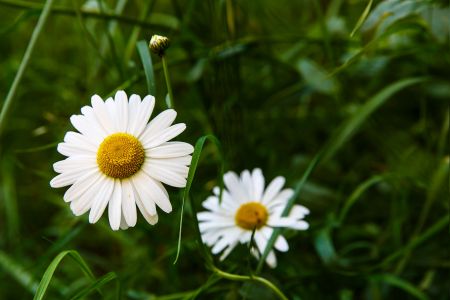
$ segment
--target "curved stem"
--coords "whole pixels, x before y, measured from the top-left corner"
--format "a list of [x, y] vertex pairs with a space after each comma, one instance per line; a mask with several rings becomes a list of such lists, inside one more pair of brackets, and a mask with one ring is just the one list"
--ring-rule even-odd
[[174, 108], [173, 97], [172, 89], [168, 69], [167, 63], [165, 57], [164, 53], [161, 57], [164, 73], [166, 83], [169, 97], [167, 101], [167, 104], [168, 108]]
[[288, 300], [287, 296], [276, 286], [270, 281], [262, 277], [256, 276], [252, 276], [238, 275], [226, 272], [219, 269], [215, 267], [212, 267], [213, 272], [217, 274], [219, 276], [230, 280], [237, 281], [255, 281], [260, 283], [264, 285], [276, 293], [279, 298], [284, 300]]

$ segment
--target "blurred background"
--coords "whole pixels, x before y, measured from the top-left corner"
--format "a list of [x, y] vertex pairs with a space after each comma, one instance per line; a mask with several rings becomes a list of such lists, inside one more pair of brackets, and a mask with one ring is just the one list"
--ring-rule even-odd
[[[143, 65], [136, 47], [138, 40], [148, 42], [153, 34], [165, 35], [172, 40], [166, 55], [173, 87], [177, 121], [187, 123], [187, 129], [178, 139], [192, 143], [205, 134], [214, 134], [222, 143], [222, 155], [212, 142], [205, 145], [191, 191], [191, 200], [199, 206], [218, 182], [220, 165], [238, 172], [256, 167], [262, 168], [267, 182], [280, 174], [286, 177], [288, 186], [295, 187], [316, 155], [323, 153], [295, 202], [310, 208], [310, 229], [302, 232], [284, 231], [291, 248], [288, 253], [277, 253], [279, 263], [276, 269], [265, 268], [261, 275], [272, 281], [291, 299], [449, 299], [450, 240], [449, 235], [450, 10], [448, 1], [411, 0], [397, 1], [330, 0], [326, 1], [156, 0], [62, 0], [55, 2], [16, 93], [9, 118], [0, 141], [0, 299], [31, 299], [47, 267], [59, 252], [70, 249], [76, 250], [98, 278], [112, 271], [118, 277], [101, 288], [102, 296], [95, 292], [81, 298], [94, 299], [275, 299], [275, 295], [259, 284], [219, 280], [207, 269], [198, 249], [191, 207], [186, 205], [180, 259], [175, 265], [181, 202], [180, 190], [169, 188], [174, 211], [169, 216], [161, 211], [159, 224], [150, 227], [140, 215], [136, 228], [113, 233], [105, 216], [95, 225], [88, 224], [87, 215], [75, 218], [62, 198], [65, 189], [50, 189], [49, 182], [55, 175], [51, 164], [64, 158], [55, 149], [67, 130], [73, 130], [68, 118], [90, 102], [91, 95], [109, 96], [119, 89], [144, 96], [148, 93]], [[45, 1], [0, 0], [0, 106], [4, 103]], [[46, 299], [70, 299], [86, 290], [90, 283], [77, 262], [68, 258], [59, 264], [46, 294]], [[215, 261], [221, 269], [240, 274], [250, 274], [258, 262], [248, 255], [248, 249], [241, 245], [223, 262]], [[152, 54], [156, 83], [156, 112], [165, 110], [166, 89], [160, 58]]]

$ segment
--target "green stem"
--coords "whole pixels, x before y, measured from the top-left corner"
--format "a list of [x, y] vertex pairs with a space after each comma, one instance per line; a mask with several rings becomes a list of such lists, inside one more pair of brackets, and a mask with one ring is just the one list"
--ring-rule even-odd
[[168, 108], [174, 108], [173, 95], [170, 78], [168, 68], [166, 59], [164, 53], [161, 57], [164, 73], [168, 93], [169, 97], [167, 100], [167, 104]]
[[275, 292], [280, 299], [287, 300], [287, 296], [270, 281], [262, 277], [256, 276], [252, 276], [238, 275], [226, 272], [219, 269], [215, 267], [212, 268], [212, 269], [214, 273], [223, 278], [235, 281], [253, 281], [258, 282], [264, 285], [269, 288], [274, 292]]
[[[123, 23], [140, 26], [148, 28], [153, 28], [157, 27], [166, 28], [162, 25], [144, 21], [133, 18], [128, 17], [119, 15], [112, 13], [101, 13], [86, 11], [80, 9], [81, 13], [84, 17], [90, 17], [99, 19], [103, 19], [110, 20], [108, 19], [116, 20]], [[44, 9], [42, 5], [38, 3], [26, 1], [18, 0], [0, 0], [0, 5], [7, 6], [12, 8], [16, 8], [33, 9], [39, 10]], [[52, 11], [53, 13], [58, 14], [72, 16], [76, 16], [76, 11], [72, 9], [64, 7], [59, 6], [53, 8]]]
[[33, 32], [25, 53], [11, 87], [8, 93], [1, 111], [0, 116], [0, 136], [2, 135], [8, 114], [10, 113], [12, 102], [18, 86], [22, 78], [26, 68], [28, 64], [35, 45], [50, 12], [53, 0], [47, 0], [43, 8], [42, 12], [40, 16], [37, 24]]

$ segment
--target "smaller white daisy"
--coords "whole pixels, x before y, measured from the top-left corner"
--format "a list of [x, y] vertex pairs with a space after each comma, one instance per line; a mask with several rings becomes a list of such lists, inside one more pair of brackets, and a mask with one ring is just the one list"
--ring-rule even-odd
[[[282, 218], [282, 213], [294, 192], [290, 189], [282, 189], [285, 182], [284, 177], [277, 177], [264, 189], [265, 179], [260, 169], [254, 169], [251, 174], [247, 169], [243, 171], [240, 177], [235, 173], [231, 171], [224, 175], [225, 188], [222, 192], [222, 201], [219, 200], [220, 194], [219, 186], [213, 189], [214, 195], [207, 198], [203, 203], [203, 207], [210, 211], [198, 213], [199, 225], [203, 241], [212, 248], [212, 254], [223, 252], [220, 258], [222, 261], [235, 247], [239, 243], [250, 243], [253, 230], [255, 230], [254, 239], [258, 250], [252, 250], [252, 254], [258, 258], [263, 253], [275, 227], [281, 227], [299, 230], [305, 230], [310, 226], [302, 219], [310, 212], [306, 207], [299, 205], [294, 205], [288, 216]], [[274, 248], [283, 252], [288, 251], [288, 244], [284, 236], [278, 235]], [[276, 267], [276, 256], [272, 249], [267, 257], [266, 262], [271, 268]]]

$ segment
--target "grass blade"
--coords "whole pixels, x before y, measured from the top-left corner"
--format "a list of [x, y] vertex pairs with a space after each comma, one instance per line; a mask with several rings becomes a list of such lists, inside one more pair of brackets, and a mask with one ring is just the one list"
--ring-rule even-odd
[[369, 0], [369, 1], [367, 5], [362, 14], [358, 20], [355, 26], [350, 35], [350, 37], [353, 37], [354, 35], [359, 29], [367, 18], [368, 16], [373, 3], [373, 0]]
[[388, 86], [372, 97], [355, 112], [340, 128], [334, 138], [332, 138], [328, 145], [324, 154], [323, 161], [326, 161], [332, 157], [355, 133], [366, 119], [392, 96], [396, 93], [405, 88], [412, 85], [426, 81], [428, 78], [421, 77], [419, 78], [409, 78], [398, 81]]
[[421, 300], [425, 300], [429, 299], [426, 294], [425, 294], [409, 282], [398, 277], [390, 274], [383, 274], [381, 275], [376, 275], [372, 277], [373, 280], [380, 281], [399, 288], [403, 290], [409, 294], [409, 295]]
[[113, 272], [109, 272], [95, 281], [89, 286], [84, 289], [71, 298], [71, 300], [75, 300], [82, 299], [94, 291], [99, 289], [106, 284], [111, 281], [115, 279], [118, 280], [118, 279], [117, 275]]
[[[178, 260], [179, 256], [181, 247], [181, 240], [183, 219], [184, 207], [186, 200], [188, 197], [199, 161], [203, 147], [205, 143], [208, 139], [215, 144], [220, 154], [221, 152], [221, 145], [219, 140], [213, 135], [206, 135], [199, 138], [195, 144], [194, 151], [192, 155], [192, 159], [188, 174], [186, 186], [183, 192], [181, 210], [180, 217], [180, 221], [178, 241], [176, 257], [175, 256], [174, 265]], [[220, 185], [222, 186], [223, 175], [224, 169], [224, 165], [222, 162], [220, 173]], [[198, 228], [198, 221], [196, 221], [196, 225]], [[198, 241], [203, 245], [202, 240]], [[195, 213], [194, 219], [197, 220]], [[221, 161], [223, 162], [223, 158]]]
[[66, 256], [70, 256], [78, 264], [85, 275], [90, 279], [94, 281], [95, 277], [89, 267], [77, 251], [73, 250], [66, 250], [57, 255], [50, 264], [47, 268], [40, 282], [33, 300], [42, 300], [44, 297], [49, 285], [55, 271], [61, 262]]
[[154, 72], [151, 55], [146, 41], [142, 40], [137, 43], [137, 48], [143, 65], [147, 83], [148, 93], [155, 96], [156, 94], [156, 90]]
[[45, 4], [36, 26], [33, 32], [22, 60], [11, 87], [9, 90], [0, 114], [0, 136], [2, 135], [6, 123], [6, 119], [10, 112], [12, 103], [18, 87], [26, 69], [30, 60], [33, 51], [38, 38], [44, 26], [51, 9], [52, 3], [53, 5], [53, 0], [47, 0]]

